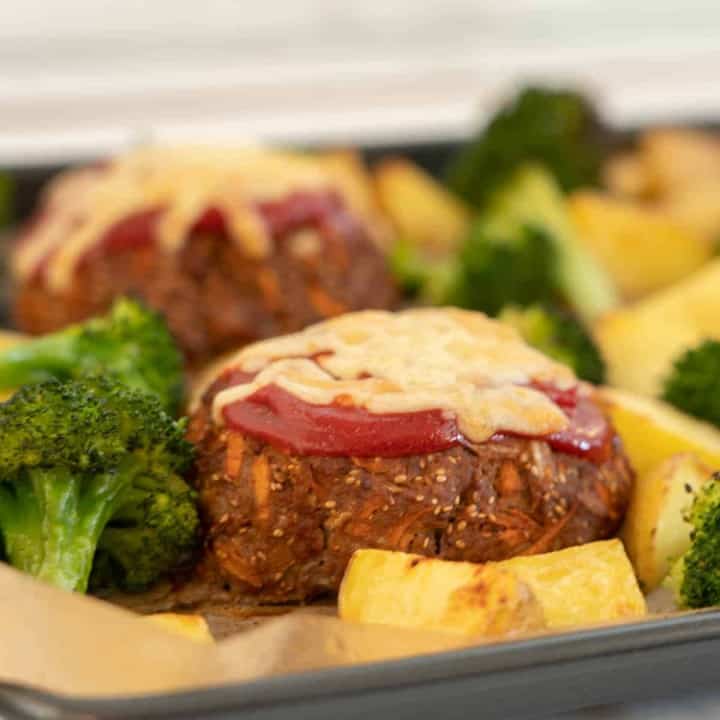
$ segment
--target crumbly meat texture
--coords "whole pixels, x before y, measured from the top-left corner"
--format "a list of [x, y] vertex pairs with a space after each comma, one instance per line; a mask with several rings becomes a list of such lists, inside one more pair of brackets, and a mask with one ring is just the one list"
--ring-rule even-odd
[[247, 256], [240, 247], [223, 237], [204, 234], [191, 237], [176, 255], [169, 254], [152, 245], [110, 253], [94, 252], [83, 260], [69, 289], [61, 294], [50, 292], [39, 274], [16, 288], [14, 311], [15, 323], [20, 330], [33, 334], [46, 333], [106, 311], [116, 297], [124, 294], [139, 297], [166, 316], [171, 330], [185, 353], [191, 366], [196, 366], [226, 351], [255, 340], [295, 331], [324, 318], [359, 309], [392, 307], [397, 297], [384, 255], [366, 235], [354, 234], [323, 246], [322, 252], [313, 254], [299, 252], [292, 242], [279, 243], [274, 252], [259, 260]]
[[212, 386], [191, 420], [189, 438], [198, 444], [197, 485], [206, 533], [205, 555], [197, 570], [198, 585], [211, 589], [216, 601], [279, 602], [303, 601], [337, 590], [350, 557], [356, 549], [370, 547], [404, 551], [453, 560], [480, 562], [551, 551], [608, 537], [616, 531], [627, 508], [633, 473], [616, 437], [611, 458], [599, 466], [577, 457], [552, 451], [548, 444], [539, 440], [507, 439], [467, 448], [460, 445], [436, 454], [388, 458], [353, 458], [292, 455], [230, 429], [213, 425], [209, 412], [210, 399], [221, 387]]

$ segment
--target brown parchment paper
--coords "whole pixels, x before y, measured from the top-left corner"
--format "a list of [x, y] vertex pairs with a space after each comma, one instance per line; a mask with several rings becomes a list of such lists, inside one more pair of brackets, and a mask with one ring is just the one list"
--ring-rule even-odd
[[64, 592], [23, 575], [9, 567], [0, 564], [0, 681], [11, 682], [78, 697], [124, 696], [194, 688], [255, 679], [273, 675], [450, 650], [471, 644], [471, 640], [459, 636], [400, 629], [345, 623], [327, 613], [306, 610], [267, 620], [257, 626], [213, 645], [205, 645], [173, 635], [146, 622], [129, 611], [94, 598]]

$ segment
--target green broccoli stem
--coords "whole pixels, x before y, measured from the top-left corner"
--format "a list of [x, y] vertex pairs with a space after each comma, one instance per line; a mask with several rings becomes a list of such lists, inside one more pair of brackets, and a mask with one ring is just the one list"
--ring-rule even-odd
[[[75, 474], [55, 468], [50, 469], [36, 468], [28, 471], [29, 481], [16, 497], [14, 503], [2, 503], [5, 507], [3, 523], [6, 552], [12, 564], [44, 581], [67, 590], [82, 592], [86, 591], [99, 539], [109, 520], [124, 500], [125, 491], [131, 486], [135, 473], [136, 461], [130, 457], [116, 471], [88, 476]], [[14, 520], [11, 515], [18, 510], [22, 511]]]
[[68, 330], [67, 332], [32, 339], [12, 346], [0, 354], [0, 389], [13, 389], [25, 384], [41, 382], [53, 377], [60, 378], [70, 375], [77, 362], [76, 339], [79, 333]]

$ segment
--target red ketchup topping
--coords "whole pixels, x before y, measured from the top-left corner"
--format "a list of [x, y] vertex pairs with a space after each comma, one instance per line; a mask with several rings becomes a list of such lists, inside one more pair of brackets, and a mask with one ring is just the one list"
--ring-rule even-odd
[[[305, 402], [276, 385], [268, 385], [250, 395], [223, 408], [223, 417], [228, 426], [291, 452], [305, 455], [393, 457], [437, 452], [459, 444], [469, 444], [458, 428], [456, 420], [440, 410], [377, 414], [355, 406], [338, 403], [330, 405], [316, 405]], [[558, 451], [582, 457], [592, 462], [601, 463], [609, 458], [612, 450], [612, 430], [603, 414], [590, 399], [578, 396], [575, 389], [564, 391], [549, 387], [536, 385], [537, 389], [546, 393], [568, 416], [570, 423], [566, 429], [541, 438]], [[224, 376], [222, 385], [226, 387], [251, 381], [253, 375], [240, 371], [231, 371]], [[510, 432], [498, 432], [489, 441], [521, 436]]]
[[390, 457], [438, 451], [450, 448], [462, 440], [454, 419], [447, 419], [441, 410], [413, 412], [409, 422], [407, 413], [373, 414], [362, 408], [340, 404], [326, 405], [313, 405], [300, 399], [276, 385], [269, 385], [260, 389], [244, 400], [230, 404], [224, 408], [223, 415], [227, 425], [291, 452], [306, 455], [347, 456], [375, 456]]
[[[363, 230], [358, 222], [346, 209], [339, 195], [333, 192], [311, 192], [297, 191], [277, 200], [257, 203], [256, 207], [273, 239], [280, 240], [303, 227], [315, 227], [323, 238], [330, 240], [339, 237], [350, 240]], [[87, 254], [104, 251], [116, 252], [131, 250], [150, 245], [155, 242], [157, 225], [164, 211], [163, 207], [154, 206], [135, 212], [121, 219], [105, 231], [96, 245]], [[201, 233], [227, 237], [228, 231], [226, 219], [221, 209], [210, 205], [202, 211], [190, 229], [190, 234]], [[28, 236], [33, 232], [29, 229]]]
[[348, 239], [353, 237], [362, 230], [355, 218], [347, 211], [340, 196], [334, 192], [317, 192], [296, 191], [279, 200], [260, 202], [257, 206], [260, 213], [267, 224], [269, 233], [276, 239], [281, 239], [305, 227], [315, 227], [323, 237], [330, 240], [338, 236]]
[[[569, 425], [564, 430], [542, 437], [554, 450], [581, 457], [596, 463], [604, 462], [611, 457], [613, 432], [607, 420], [596, 404], [589, 399], [584, 397], [577, 398], [573, 406], [557, 402], [549, 392], [548, 394], [569, 418]], [[503, 431], [493, 435], [490, 441], [497, 441], [509, 437], [524, 437], [518, 433]]]
[[131, 214], [120, 220], [108, 228], [101, 238], [100, 245], [103, 249], [112, 252], [117, 252], [141, 247], [151, 244], [154, 240], [156, 226], [164, 211], [163, 207], [152, 207]]
[[200, 233], [217, 235], [223, 237], [227, 236], [227, 230], [226, 221], [223, 213], [218, 207], [210, 206], [197, 218], [191, 229], [191, 233]]

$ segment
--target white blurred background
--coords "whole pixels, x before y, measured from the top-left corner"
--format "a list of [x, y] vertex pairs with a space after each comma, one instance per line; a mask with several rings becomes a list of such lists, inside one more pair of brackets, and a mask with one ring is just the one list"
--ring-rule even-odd
[[720, 2], [716, 0], [405, 0], [248, 2], [229, 0], [0, 0], [0, 164], [41, 162], [97, 154], [147, 138], [262, 139], [323, 142], [375, 142], [459, 136], [468, 131], [499, 94], [524, 79], [582, 82], [598, 95], [609, 118], [616, 123], [720, 116]]

